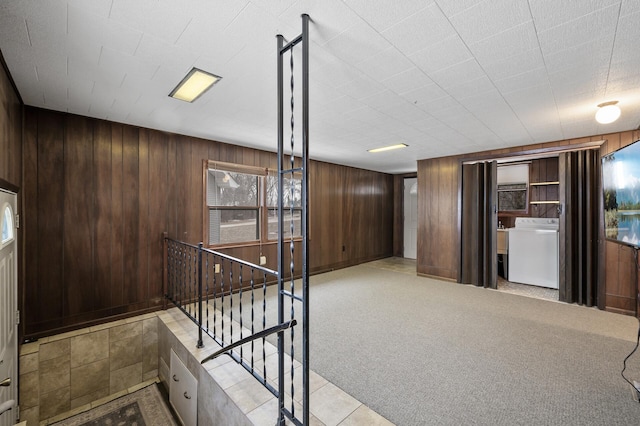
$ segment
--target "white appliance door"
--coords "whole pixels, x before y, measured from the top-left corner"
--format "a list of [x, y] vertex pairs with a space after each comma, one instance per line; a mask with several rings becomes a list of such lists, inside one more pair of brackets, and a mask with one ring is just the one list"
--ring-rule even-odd
[[513, 282], [557, 289], [559, 273], [558, 256], [558, 231], [551, 230], [518, 229], [514, 228], [509, 230], [509, 281]]

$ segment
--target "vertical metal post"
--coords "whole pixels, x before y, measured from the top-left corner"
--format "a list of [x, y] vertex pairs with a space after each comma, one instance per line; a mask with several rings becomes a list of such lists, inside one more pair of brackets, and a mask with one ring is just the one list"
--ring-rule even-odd
[[202, 305], [203, 300], [202, 293], [202, 258], [203, 244], [201, 241], [198, 245], [197, 268], [198, 292], [198, 341], [196, 347], [200, 348], [204, 347], [202, 333], [203, 322]]
[[[278, 226], [277, 260], [278, 262], [278, 324], [284, 323], [284, 297], [282, 293], [284, 287], [283, 274], [284, 268], [283, 245], [283, 173], [282, 175], [284, 150], [283, 143], [283, 73], [282, 50], [284, 43], [284, 39], [282, 35], [277, 35], [277, 54], [278, 58], [277, 65], [278, 91], [277, 95], [278, 123], [278, 156], [277, 160], [278, 168], [278, 204], [277, 202]], [[278, 350], [278, 416], [277, 425], [285, 426], [285, 419], [283, 411], [284, 407], [284, 340], [284, 331], [279, 331], [277, 340]]]
[[303, 378], [303, 425], [309, 425], [309, 358], [309, 264], [308, 241], [308, 222], [309, 218], [308, 201], [309, 143], [309, 73], [309, 40], [308, 36], [309, 24], [309, 15], [303, 13], [302, 18], [302, 145], [302, 160], [303, 164], [302, 185], [302, 221], [301, 225], [302, 243], [302, 261], [303, 321], [303, 346], [302, 350]]

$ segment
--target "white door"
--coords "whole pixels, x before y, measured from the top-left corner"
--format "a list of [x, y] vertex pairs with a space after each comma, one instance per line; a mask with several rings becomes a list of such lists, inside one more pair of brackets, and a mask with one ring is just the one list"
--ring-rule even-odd
[[17, 234], [15, 226], [16, 194], [11, 193], [0, 190], [0, 219], [2, 230], [2, 236], [0, 242], [0, 385], [0, 426], [7, 426], [15, 424], [17, 411], [15, 407], [17, 399], [17, 386], [18, 382], [17, 367], [17, 269]]
[[417, 259], [417, 239], [418, 217], [417, 188], [417, 178], [408, 178], [404, 180], [404, 241], [403, 258]]

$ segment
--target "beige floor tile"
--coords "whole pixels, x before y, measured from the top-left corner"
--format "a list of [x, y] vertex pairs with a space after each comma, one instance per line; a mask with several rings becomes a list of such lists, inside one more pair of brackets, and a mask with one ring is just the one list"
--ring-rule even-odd
[[109, 329], [119, 326], [125, 325], [126, 324], [126, 320], [117, 320], [119, 321], [115, 321], [107, 323], [97, 325], [90, 327], [90, 332], [94, 332], [102, 330]]
[[231, 397], [238, 407], [243, 413], [248, 413], [266, 402], [273, 397], [273, 394], [269, 391], [259, 382], [253, 377], [249, 377], [249, 378], [237, 384], [226, 389], [226, 393]]
[[129, 339], [135, 336], [142, 336], [142, 322], [138, 321], [132, 323], [126, 323], [122, 325], [115, 327], [110, 328], [109, 331], [110, 335], [109, 336], [110, 344], [117, 341], [124, 339]]
[[38, 405], [36, 407], [21, 409], [20, 412], [20, 421], [26, 421], [29, 426], [38, 425], [40, 420], [39, 409]]
[[42, 420], [52, 417], [70, 410], [70, 393], [69, 386], [65, 388], [57, 389], [47, 393], [41, 393], [40, 398], [39, 414]]
[[134, 334], [130, 337], [122, 338], [115, 341], [111, 341], [109, 345], [109, 353], [110, 367], [111, 371], [117, 370], [132, 365], [142, 362], [142, 357], [143, 353], [142, 348], [142, 338], [141, 334]]
[[89, 406], [94, 401], [105, 397], [109, 395], [109, 387], [107, 381], [106, 387], [104, 383], [100, 383], [102, 387], [96, 390], [89, 393], [84, 394], [79, 397], [71, 399], [70, 409], [74, 410], [84, 406]]
[[124, 396], [128, 394], [127, 388], [122, 390], [115, 393], [112, 393], [107, 396], [94, 401], [91, 403], [91, 407], [94, 408], [116, 399], [122, 396]]
[[104, 359], [88, 364], [79, 366], [75, 368], [71, 368], [71, 398], [74, 399], [97, 392], [101, 393], [100, 397], [104, 396], [104, 389], [109, 390], [110, 376], [109, 365], [110, 363], [108, 359]]
[[100, 331], [87, 333], [74, 337], [70, 338], [71, 366], [72, 368], [87, 364], [90, 364], [96, 361], [108, 358], [109, 356], [109, 330], [102, 330]]
[[140, 361], [139, 363], [116, 370], [110, 372], [110, 393], [115, 393], [133, 386], [142, 382], [142, 364]]
[[35, 353], [24, 354], [20, 356], [19, 373], [21, 375], [35, 371], [39, 370], [39, 356], [38, 352], [33, 352]]
[[310, 395], [310, 407], [311, 413], [315, 416], [327, 426], [334, 426], [339, 424], [359, 407], [361, 403], [331, 383], [328, 383]]
[[66, 355], [40, 362], [39, 375], [39, 384], [41, 393], [48, 393], [56, 389], [67, 388], [70, 386], [70, 364], [68, 352]]
[[69, 357], [70, 353], [70, 339], [64, 339], [49, 343], [41, 344], [39, 351], [39, 358], [40, 362], [41, 362], [64, 356]]
[[40, 341], [36, 341], [36, 342], [27, 343], [22, 345], [20, 348], [20, 356], [36, 353], [38, 353], [41, 342]]
[[35, 407], [39, 405], [39, 395], [40, 391], [39, 386], [39, 373], [37, 370], [19, 376], [19, 400], [21, 409]]
[[68, 332], [59, 334], [51, 336], [49, 336], [49, 338], [48, 342], [53, 342], [78, 336], [89, 332], [91, 330], [88, 328], [84, 328], [82, 329], [75, 330]]
[[[254, 426], [272, 426], [276, 423], [278, 416], [278, 400], [274, 396], [273, 398], [250, 412], [247, 416]], [[310, 415], [309, 422], [310, 426], [327, 426], [317, 418], [311, 414]], [[295, 414], [298, 419], [300, 419], [302, 412], [302, 406], [295, 402]], [[292, 425], [293, 423], [287, 419], [285, 424], [288, 426]]]
[[362, 425], [373, 426], [391, 426], [395, 425], [380, 415], [364, 405], [362, 405], [357, 409], [343, 421], [338, 425], [343, 426], [358, 426]]
[[234, 362], [230, 363], [226, 363], [210, 370], [209, 369], [210, 374], [217, 383], [222, 389], [227, 389], [251, 377], [250, 373], [241, 366]]

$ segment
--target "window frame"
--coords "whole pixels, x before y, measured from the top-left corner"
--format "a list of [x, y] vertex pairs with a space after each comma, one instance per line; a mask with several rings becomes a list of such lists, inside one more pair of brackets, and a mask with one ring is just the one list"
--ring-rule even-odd
[[[268, 231], [269, 212], [278, 208], [267, 205], [267, 180], [270, 176], [277, 178], [277, 170], [261, 167], [222, 162], [213, 160], [203, 160], [203, 241], [205, 246], [209, 248], [219, 249], [252, 246], [277, 243], [277, 239], [269, 239], [269, 229]], [[208, 205], [207, 194], [208, 196], [208, 176], [209, 170], [217, 170], [229, 172], [249, 174], [254, 175], [258, 177], [258, 203], [257, 207], [237, 206], [219, 206], [213, 207]], [[213, 244], [209, 241], [210, 235], [210, 212], [213, 208], [220, 210], [238, 210], [257, 211], [258, 239], [238, 242], [228, 242]], [[295, 173], [293, 178], [302, 180], [302, 175], [299, 173]], [[299, 211], [302, 216], [302, 205], [299, 207], [294, 207], [294, 211]], [[298, 235], [293, 238], [296, 241], [302, 241], [302, 236]], [[299, 234], [301, 233], [301, 229], [296, 229]], [[285, 206], [285, 212], [290, 209]]]

